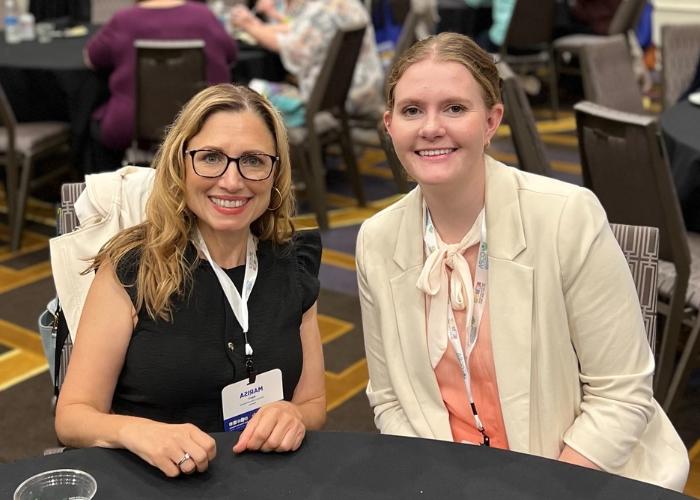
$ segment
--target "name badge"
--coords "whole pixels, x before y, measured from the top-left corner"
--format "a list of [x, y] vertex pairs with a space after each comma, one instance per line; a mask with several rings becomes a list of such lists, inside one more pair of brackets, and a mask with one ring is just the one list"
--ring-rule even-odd
[[255, 383], [249, 385], [248, 378], [226, 386], [222, 391], [222, 399], [224, 431], [242, 431], [246, 426], [248, 422], [259, 409], [266, 404], [282, 400], [283, 396], [282, 374], [280, 369], [273, 369], [256, 376]]

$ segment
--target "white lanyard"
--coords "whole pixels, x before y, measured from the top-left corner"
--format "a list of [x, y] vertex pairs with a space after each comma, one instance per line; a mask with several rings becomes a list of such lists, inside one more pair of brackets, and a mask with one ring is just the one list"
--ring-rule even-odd
[[[466, 325], [468, 332], [466, 340], [466, 350], [462, 346], [452, 307], [448, 307], [448, 337], [452, 345], [462, 372], [465, 387], [476, 427], [481, 432], [484, 439], [484, 445], [489, 446], [490, 440], [479, 417], [473, 397], [469, 365], [470, 358], [478, 338], [478, 333], [485, 305], [488, 277], [488, 248], [486, 234], [486, 217], [484, 212], [481, 225], [479, 250], [474, 279], [473, 309], [470, 324]], [[428, 255], [438, 249], [436, 233], [427, 205], [424, 204], [424, 241]], [[467, 317], [467, 322], [471, 318]]]
[[247, 302], [256, 281], [258, 272], [257, 249], [257, 238], [249, 232], [246, 249], [246, 263], [243, 286], [241, 295], [230, 278], [222, 268], [212, 259], [206, 244], [198, 228], [196, 228], [195, 237], [195, 243], [210, 264], [221, 286], [223, 292], [244, 334], [245, 346], [246, 367], [252, 384], [255, 377], [253, 367], [253, 350], [248, 341], [249, 317]]

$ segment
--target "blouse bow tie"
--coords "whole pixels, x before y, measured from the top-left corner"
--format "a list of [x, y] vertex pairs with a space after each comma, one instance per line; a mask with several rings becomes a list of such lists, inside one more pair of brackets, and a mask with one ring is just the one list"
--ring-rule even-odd
[[[470, 324], [473, 312], [473, 280], [469, 266], [463, 254], [470, 247], [480, 242], [482, 222], [484, 211], [482, 210], [469, 231], [459, 243], [448, 245], [442, 242], [436, 232], [437, 247], [427, 257], [416, 284], [418, 288], [431, 298], [428, 313], [427, 335], [428, 349], [433, 369], [437, 365], [447, 347], [447, 325], [449, 309], [462, 311], [466, 310], [466, 325]], [[448, 279], [448, 268], [452, 271]]]

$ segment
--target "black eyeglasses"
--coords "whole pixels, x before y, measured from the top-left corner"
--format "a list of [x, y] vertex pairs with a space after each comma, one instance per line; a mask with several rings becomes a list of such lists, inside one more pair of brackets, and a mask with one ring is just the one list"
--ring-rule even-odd
[[207, 178], [216, 178], [222, 176], [228, 168], [231, 162], [235, 163], [239, 173], [244, 179], [256, 181], [261, 181], [270, 177], [275, 166], [279, 160], [279, 157], [262, 153], [247, 153], [237, 158], [231, 157], [220, 151], [203, 149], [198, 150], [189, 150], [184, 152], [191, 156], [194, 170], [197, 175]]

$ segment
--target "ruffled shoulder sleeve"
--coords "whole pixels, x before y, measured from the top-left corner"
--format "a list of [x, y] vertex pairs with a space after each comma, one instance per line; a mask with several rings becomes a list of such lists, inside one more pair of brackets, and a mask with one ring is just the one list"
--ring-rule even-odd
[[296, 257], [297, 280], [302, 300], [302, 307], [304, 313], [316, 302], [320, 289], [320, 283], [318, 277], [321, 259], [322, 245], [320, 234], [318, 230], [306, 230], [295, 233], [292, 243]]
[[129, 296], [133, 304], [136, 305], [137, 291], [136, 283], [138, 271], [140, 263], [141, 252], [140, 249], [133, 249], [125, 254], [120, 260], [115, 270], [117, 277]]

